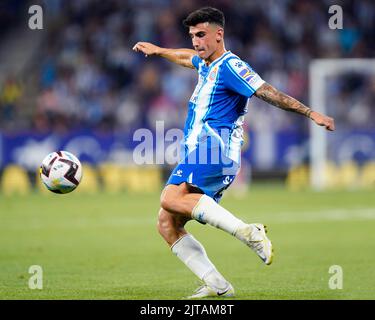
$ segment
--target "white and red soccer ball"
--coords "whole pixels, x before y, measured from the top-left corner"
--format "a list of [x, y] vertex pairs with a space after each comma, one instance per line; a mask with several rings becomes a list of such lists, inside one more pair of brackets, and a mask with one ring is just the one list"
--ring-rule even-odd
[[57, 151], [49, 154], [45, 157], [40, 168], [40, 176], [43, 182], [47, 189], [54, 193], [63, 194], [68, 193], [74, 190], [79, 184], [81, 180], [82, 176], [82, 166], [78, 158], [69, 152], [65, 151]]

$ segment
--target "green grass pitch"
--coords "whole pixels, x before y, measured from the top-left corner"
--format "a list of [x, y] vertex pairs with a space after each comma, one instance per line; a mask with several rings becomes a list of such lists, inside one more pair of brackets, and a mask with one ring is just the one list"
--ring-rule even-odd
[[[156, 223], [159, 195], [107, 194], [86, 195], [74, 193], [67, 195], [38, 195], [6, 197], [0, 195], [0, 299], [180, 299], [189, 295], [199, 284], [198, 280], [170, 251], [156, 231]], [[243, 198], [235, 198], [233, 193], [225, 195], [221, 204], [246, 221], [266, 223], [275, 249], [274, 263], [270, 266], [265, 266], [258, 257], [243, 244], [224, 232], [192, 221], [187, 224], [187, 229], [204, 245], [209, 256], [224, 276], [232, 283], [236, 290], [236, 299], [375, 299], [375, 200], [374, 191], [316, 193], [311, 191], [289, 192], [278, 186], [253, 186]], [[28, 270], [31, 265], [40, 265], [43, 270], [43, 290], [31, 290], [28, 286], [29, 276]], [[333, 265], [340, 265], [343, 271], [343, 289], [331, 290], [328, 285], [331, 275], [328, 268]]]

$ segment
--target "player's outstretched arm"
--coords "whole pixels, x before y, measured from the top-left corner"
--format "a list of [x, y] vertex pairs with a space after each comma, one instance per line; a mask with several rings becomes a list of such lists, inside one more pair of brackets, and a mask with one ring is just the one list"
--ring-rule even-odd
[[146, 57], [153, 55], [160, 56], [172, 62], [182, 66], [190, 68], [194, 68], [192, 61], [193, 56], [196, 55], [196, 51], [189, 49], [174, 49], [162, 48], [155, 45], [151, 43], [145, 42], [139, 42], [133, 46], [133, 51], [140, 52], [144, 53]]
[[295, 112], [306, 116], [311, 119], [317, 124], [321, 126], [324, 126], [327, 130], [331, 131], [335, 130], [334, 119], [325, 115], [324, 115], [312, 110], [297, 100], [278, 90], [268, 83], [262, 84], [255, 93], [255, 96], [271, 104], [284, 110], [289, 111]]

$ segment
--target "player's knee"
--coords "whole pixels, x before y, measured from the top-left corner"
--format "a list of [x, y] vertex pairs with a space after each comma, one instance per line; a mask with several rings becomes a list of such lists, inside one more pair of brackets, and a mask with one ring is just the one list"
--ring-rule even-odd
[[161, 208], [170, 212], [176, 212], [177, 210], [177, 201], [176, 197], [170, 195], [166, 193], [161, 196], [160, 202]]
[[170, 185], [165, 188], [162, 193], [160, 198], [160, 202], [161, 208], [169, 212], [171, 212], [178, 215], [182, 214], [183, 207], [182, 209], [181, 205], [181, 201], [183, 196], [188, 192], [185, 184], [181, 184], [177, 186], [175, 185]]

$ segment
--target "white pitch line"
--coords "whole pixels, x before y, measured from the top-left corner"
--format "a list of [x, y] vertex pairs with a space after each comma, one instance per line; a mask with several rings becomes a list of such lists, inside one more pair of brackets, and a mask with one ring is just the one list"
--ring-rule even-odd
[[[332, 209], [316, 211], [284, 212], [276, 212], [257, 215], [249, 212], [246, 216], [242, 215], [238, 217], [249, 223], [259, 222], [267, 224], [272, 223], [311, 223], [323, 221], [351, 221], [355, 220], [362, 221], [368, 221], [375, 220], [375, 208], [355, 208], [351, 209]], [[97, 220], [87, 217], [83, 217], [69, 221], [46, 221], [36, 219], [28, 222], [26, 225], [18, 221], [14, 221], [10, 224], [0, 225], [0, 229], [13, 230], [29, 230], [54, 228], [59, 229], [64, 228], [71, 229], [102, 228], [100, 227], [111, 228], [120, 228], [135, 227], [145, 225], [146, 226], [156, 225], [157, 215], [152, 216], [130, 217], [125, 215], [105, 219], [104, 215]]]
[[[261, 215], [260, 218], [263, 221], [267, 221], [281, 223], [311, 222], [328, 221], [336, 221], [359, 220], [375, 220], [375, 208], [354, 208], [352, 209], [334, 209], [317, 211], [313, 211], [309, 212], [305, 211], [290, 213], [292, 212], [279, 212], [272, 214]], [[245, 220], [249, 220], [249, 215]]]

